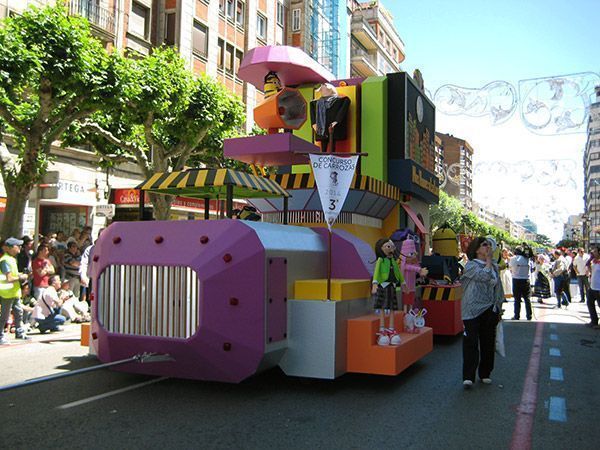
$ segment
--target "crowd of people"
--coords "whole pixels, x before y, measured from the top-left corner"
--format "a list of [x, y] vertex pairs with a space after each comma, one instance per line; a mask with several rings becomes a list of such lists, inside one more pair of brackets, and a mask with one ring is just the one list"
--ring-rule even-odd
[[45, 236], [39, 236], [38, 243], [34, 249], [34, 239], [29, 236], [20, 238], [10, 237], [2, 241], [0, 257], [0, 346], [10, 343], [7, 332], [14, 327], [15, 338], [26, 340], [31, 338], [27, 335], [36, 330], [41, 333], [61, 331], [64, 322], [81, 323], [90, 321], [89, 289], [90, 283], [88, 271], [93, 244], [90, 227], [85, 227], [81, 230], [75, 229], [68, 237], [61, 231]]
[[477, 374], [483, 384], [491, 384], [491, 373], [494, 367], [496, 331], [503, 314], [502, 305], [510, 297], [514, 297], [514, 313], [513, 320], [520, 320], [522, 302], [525, 306], [526, 320], [532, 320], [531, 298], [535, 297], [540, 304], [554, 296], [556, 300], [555, 308], [568, 307], [573, 300], [570, 288], [571, 280], [576, 279], [579, 289], [579, 301], [587, 304], [590, 320], [586, 325], [595, 329], [600, 329], [596, 306], [600, 307], [600, 247], [592, 247], [588, 255], [583, 248], [573, 249], [558, 248], [550, 252], [536, 254], [526, 245], [514, 247], [514, 253], [504, 248], [498, 256], [494, 256], [495, 241], [487, 237], [479, 237], [472, 240], [465, 255], [460, 259], [464, 269], [460, 280], [463, 288], [462, 305], [462, 317], [464, 326], [463, 341], [463, 386], [468, 389], [474, 384]]

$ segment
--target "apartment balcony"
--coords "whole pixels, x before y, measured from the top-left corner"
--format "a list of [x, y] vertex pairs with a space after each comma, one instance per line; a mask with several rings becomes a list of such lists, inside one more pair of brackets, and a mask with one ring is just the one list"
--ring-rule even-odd
[[361, 48], [357, 45], [353, 43], [351, 47], [351, 63], [352, 67], [365, 77], [379, 75], [377, 68], [377, 60], [375, 55], [370, 54]]
[[115, 36], [115, 12], [111, 10], [99, 5], [94, 0], [71, 0], [69, 4], [69, 11], [71, 15], [78, 15], [87, 18], [90, 23], [93, 32], [99, 36], [103, 41], [112, 41]]
[[[362, 18], [360, 17], [352, 17], [351, 32], [354, 39], [356, 39], [368, 53], [376, 56], [378, 62], [376, 66], [380, 74], [391, 72], [396, 72], [400, 70], [399, 63], [394, 60], [392, 56], [377, 37], [371, 25]], [[404, 60], [404, 54], [401, 52], [401, 59]]]

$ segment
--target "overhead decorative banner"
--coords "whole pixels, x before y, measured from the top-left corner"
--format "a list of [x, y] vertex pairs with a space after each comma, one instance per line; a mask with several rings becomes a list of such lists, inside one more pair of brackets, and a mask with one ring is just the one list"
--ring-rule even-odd
[[519, 90], [521, 101], [521, 113], [522, 121], [529, 130], [539, 135], [553, 135], [586, 132], [589, 109], [594, 97], [594, 86], [600, 82], [600, 77], [597, 73], [587, 72], [576, 74], [523, 80], [519, 80]]
[[471, 88], [448, 84], [442, 85], [435, 91], [433, 98], [437, 111], [449, 115], [464, 115], [472, 117], [488, 117], [492, 125], [499, 125], [508, 121], [519, 107], [522, 124], [530, 131], [536, 134], [548, 136], [575, 133], [585, 133], [591, 104], [595, 101], [595, 88], [600, 82], [600, 74], [592, 72], [579, 73], [523, 80], [518, 80], [518, 92], [514, 85], [506, 81], [495, 81], [479, 88]]
[[497, 125], [505, 122], [512, 116], [516, 109], [518, 100], [516, 89], [511, 84], [504, 81], [495, 81], [480, 88], [468, 88], [449, 84], [439, 87], [434, 94], [434, 101], [437, 109], [442, 112], [449, 115], [465, 115], [473, 117], [477, 117], [488, 116], [492, 125]]
[[355, 172], [358, 156], [340, 157], [332, 155], [320, 154], [310, 154], [311, 165], [324, 214], [325, 221], [330, 231], [337, 218], [344, 204], [346, 198]]

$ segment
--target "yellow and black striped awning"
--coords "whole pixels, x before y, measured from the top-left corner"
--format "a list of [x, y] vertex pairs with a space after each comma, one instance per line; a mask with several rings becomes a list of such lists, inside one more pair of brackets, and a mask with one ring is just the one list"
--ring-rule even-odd
[[[407, 201], [406, 195], [401, 192], [397, 187], [369, 176], [355, 174], [349, 189], [366, 191], [397, 201]], [[279, 174], [271, 175], [270, 179], [274, 181], [284, 189], [288, 190], [297, 189], [310, 189], [315, 187], [315, 180], [312, 172], [308, 173], [286, 174]]]
[[281, 196], [287, 197], [291, 195], [275, 181], [269, 178], [257, 176], [251, 174], [230, 169], [189, 169], [182, 171], [157, 173], [136, 187], [141, 190], [187, 197], [211, 198], [224, 197], [228, 185], [233, 186], [235, 198], [251, 198]]

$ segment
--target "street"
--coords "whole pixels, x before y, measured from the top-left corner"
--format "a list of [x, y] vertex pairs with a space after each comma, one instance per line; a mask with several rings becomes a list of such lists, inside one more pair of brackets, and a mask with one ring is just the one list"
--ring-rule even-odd
[[[396, 377], [347, 374], [334, 381], [313, 380], [287, 377], [277, 368], [235, 385], [132, 375], [104, 369], [67, 378], [11, 390], [0, 393], [0, 407], [4, 413], [2, 448], [22, 448], [42, 442], [45, 447], [126, 448], [409, 448], [413, 449], [506, 448], [524, 448], [530, 439], [532, 449], [598, 448], [592, 413], [600, 402], [597, 386], [600, 332], [583, 326], [587, 314], [584, 304], [574, 303], [566, 310], [534, 303], [534, 321], [504, 321], [507, 357], [497, 357], [492, 386], [477, 383], [470, 391], [463, 390], [461, 382], [461, 337], [436, 337], [433, 352]], [[78, 341], [78, 325], [70, 325], [61, 333], [34, 337], [34, 342], [13, 345], [0, 349], [3, 385], [41, 376], [92, 366], [99, 363]], [[523, 413], [533, 397], [526, 390], [526, 373], [530, 374], [536, 329], [542, 338], [537, 379], [528, 380], [534, 388], [534, 415]], [[505, 303], [505, 318], [511, 317], [513, 304]]]

